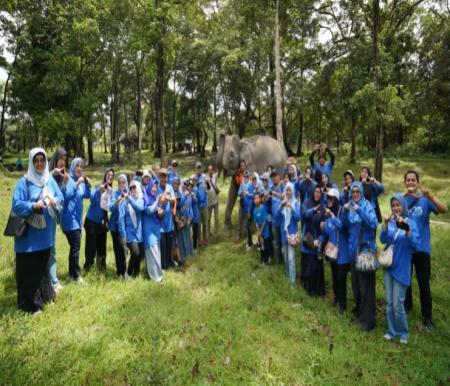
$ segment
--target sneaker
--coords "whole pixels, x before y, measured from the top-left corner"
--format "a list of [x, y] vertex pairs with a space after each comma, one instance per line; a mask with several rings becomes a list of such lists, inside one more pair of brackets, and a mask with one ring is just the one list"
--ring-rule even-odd
[[35, 317], [40, 315], [41, 313], [42, 315], [42, 309], [41, 311], [40, 309], [32, 313], [32, 316]]
[[433, 324], [431, 320], [427, 318], [424, 318], [422, 322], [424, 330], [429, 333], [431, 332], [433, 328]]
[[59, 283], [57, 283], [54, 287], [54, 289], [53, 287], [55, 293], [57, 293], [63, 289], [63, 286]]
[[80, 275], [78, 278], [74, 280], [74, 282], [80, 285], [87, 285], [87, 283]]
[[383, 337], [385, 341], [393, 341], [394, 339], [390, 334], [386, 333]]
[[246, 251], [248, 252], [253, 248], [251, 246], [247, 245], [246, 247]]
[[408, 339], [406, 338], [402, 338], [401, 340], [400, 338], [400, 343], [403, 344], [407, 344], [408, 343]]

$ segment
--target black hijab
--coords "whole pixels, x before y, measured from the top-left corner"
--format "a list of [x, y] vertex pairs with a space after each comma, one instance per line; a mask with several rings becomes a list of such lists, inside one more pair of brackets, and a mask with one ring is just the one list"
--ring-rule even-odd
[[[364, 192], [364, 198], [369, 201], [372, 202], [373, 197], [373, 193], [372, 184], [371, 182], [363, 181], [362, 181], [360, 176], [360, 180], [362, 183]], [[363, 167], [361, 170], [365, 169], [366, 170], [369, 177], [371, 177], [371, 172], [369, 168], [367, 167]]]
[[[313, 213], [312, 217], [306, 220], [306, 224], [308, 229], [312, 233], [315, 238], [318, 237], [320, 230], [320, 224], [324, 219], [325, 206], [323, 200], [323, 194], [319, 186], [316, 186], [311, 192], [310, 198], [304, 204], [307, 209], [310, 209], [319, 206], [319, 210]], [[320, 196], [319, 200], [315, 200], [314, 193], [316, 189], [319, 189], [321, 195]]]
[[[67, 152], [64, 148], [60, 147], [55, 151], [55, 152], [49, 162], [49, 171], [52, 172], [57, 166], [58, 161], [59, 161], [62, 157], [67, 156]], [[58, 184], [59, 186], [62, 182], [64, 178], [60, 175], [53, 175], [53, 176], [55, 180]]]

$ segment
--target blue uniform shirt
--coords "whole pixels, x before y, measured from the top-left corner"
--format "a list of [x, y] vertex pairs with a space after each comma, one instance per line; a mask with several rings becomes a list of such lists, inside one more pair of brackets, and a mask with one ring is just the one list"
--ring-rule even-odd
[[258, 208], [256, 206], [253, 212], [253, 218], [259, 229], [261, 229], [264, 223], [265, 222], [267, 223], [266, 224], [262, 233], [263, 240], [264, 239], [266, 239], [270, 237], [269, 224], [268, 219], [268, 215], [263, 205], [259, 205], [261, 206]]

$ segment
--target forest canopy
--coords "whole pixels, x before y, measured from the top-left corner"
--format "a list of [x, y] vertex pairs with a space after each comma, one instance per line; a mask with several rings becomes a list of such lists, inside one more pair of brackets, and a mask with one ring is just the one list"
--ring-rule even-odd
[[[415, 0], [371, 1], [305, 0], [227, 0], [8, 0], [1, 2], [0, 19], [0, 64], [6, 76], [1, 82], [1, 116], [0, 149], [20, 151], [38, 143], [47, 146], [63, 145], [72, 154], [86, 155], [94, 163], [94, 147], [109, 153], [115, 162], [131, 151], [149, 147], [165, 163], [167, 153], [182, 149], [186, 140], [193, 143], [194, 151], [204, 153], [206, 146], [216, 150], [220, 131], [241, 136], [266, 134], [280, 139], [279, 127], [288, 153], [300, 155], [307, 145], [322, 142], [345, 149], [353, 161], [358, 150], [375, 150], [377, 175], [381, 175], [383, 152], [387, 147], [407, 151], [449, 152], [450, 92], [450, 30], [448, 2]], [[277, 64], [280, 71], [279, 101], [277, 105]]]

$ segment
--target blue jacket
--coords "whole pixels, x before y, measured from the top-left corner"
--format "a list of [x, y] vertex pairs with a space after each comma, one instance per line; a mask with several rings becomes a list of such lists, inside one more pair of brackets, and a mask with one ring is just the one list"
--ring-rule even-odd
[[[391, 267], [387, 268], [395, 279], [405, 286], [410, 286], [411, 282], [411, 265], [412, 255], [419, 245], [419, 235], [417, 225], [411, 218], [407, 218], [407, 222], [410, 227], [410, 238], [406, 237], [406, 231], [398, 229], [395, 220], [390, 221], [386, 229], [383, 228], [380, 234], [380, 241], [388, 247], [393, 244], [393, 261]], [[394, 240], [395, 236], [398, 230], [399, 230], [398, 237]]]
[[[280, 207], [282, 200], [272, 195], [270, 198], [271, 211], [272, 219], [272, 224], [275, 226], [280, 226]], [[282, 183], [280, 183], [278, 187], [272, 187], [272, 190], [276, 192], [277, 193], [283, 193], [284, 188]]]
[[102, 224], [103, 220], [103, 214], [104, 216], [103, 210], [100, 205], [101, 192], [99, 187], [97, 187], [94, 192], [91, 192], [90, 200], [90, 204], [86, 217], [87, 218], [92, 221], [98, 224]]
[[261, 204], [259, 208], [255, 207], [253, 211], [253, 216], [252, 216], [259, 229], [261, 229], [265, 222], [266, 224], [262, 233], [263, 240], [264, 239], [268, 239], [270, 236], [269, 226], [270, 226], [268, 219], [268, 215], [264, 206], [262, 205]]
[[161, 226], [161, 222], [156, 213], [158, 206], [158, 198], [151, 204], [147, 204], [143, 211], [142, 216], [142, 228], [144, 247], [147, 249], [154, 245], [159, 245], [161, 232], [160, 233]]
[[192, 199], [192, 208], [193, 222], [194, 224], [198, 224], [200, 219], [199, 216], [198, 204], [197, 193], [197, 187], [194, 186], [192, 190], [193, 194]]
[[109, 222], [110, 230], [113, 232], [118, 232], [119, 230], [118, 224], [119, 218], [119, 211], [120, 203], [119, 205], [115, 205], [115, 203], [121, 196], [123, 192], [118, 189], [112, 194], [110, 201], [109, 210], [111, 214], [110, 215]]
[[[300, 206], [298, 201], [296, 201], [294, 209], [292, 211], [291, 218], [290, 222], [288, 226], [288, 233], [290, 234], [294, 234], [298, 233], [298, 221], [299, 223], [301, 217], [300, 210]], [[283, 213], [283, 208], [280, 208], [280, 220], [281, 236], [281, 240], [283, 244], [287, 244], [287, 236], [285, 228], [285, 217]]]
[[77, 188], [75, 180], [70, 177], [66, 186], [61, 189], [64, 196], [64, 206], [61, 215], [61, 228], [64, 232], [75, 230], [82, 229], [83, 205], [83, 199], [90, 198], [91, 192], [90, 187], [83, 183], [81, 183]]
[[[310, 199], [307, 199], [301, 208], [301, 216], [303, 224], [302, 231], [302, 241], [308, 232], [312, 234], [314, 240], [319, 239], [321, 232], [320, 225], [320, 221], [323, 221], [324, 213], [324, 207], [323, 202], [320, 203], [321, 207], [317, 213], [314, 213], [314, 205]], [[301, 247], [301, 252], [304, 253], [317, 255], [318, 251], [314, 248], [315, 249], [311, 248], [302, 242]], [[315, 216], [320, 216], [316, 222], [316, 226], [312, 224], [311, 220]]]
[[348, 234], [346, 229], [343, 225], [341, 219], [335, 216], [333, 216], [326, 219], [319, 239], [324, 247], [328, 241], [329, 241], [338, 247], [338, 254], [336, 263], [340, 265], [346, 264], [350, 263], [350, 260], [348, 244]]
[[249, 190], [251, 185], [251, 182], [245, 182], [243, 181], [240, 186], [238, 192], [238, 197], [239, 195], [241, 201], [241, 205], [243, 213], [247, 214], [250, 212], [252, 199], [249, 194]]
[[[14, 250], [19, 253], [34, 252], [44, 250], [54, 245], [54, 232], [56, 219], [50, 216], [46, 208], [43, 212], [47, 227], [41, 230], [32, 227], [28, 225], [23, 235], [19, 237], [15, 237], [14, 244]], [[23, 176], [17, 183], [13, 194], [12, 205], [12, 209], [18, 216], [27, 217], [33, 212], [33, 204], [39, 200], [42, 190], [42, 188], [26, 180]], [[64, 198], [56, 182], [53, 178], [49, 178], [47, 186], [52, 196], [56, 198], [57, 204], [62, 205]]]
[[[349, 252], [351, 261], [355, 260], [357, 255], [362, 248], [366, 247], [373, 251], [376, 251], [376, 230], [378, 225], [378, 221], [373, 207], [370, 202], [364, 199], [363, 195], [362, 184], [358, 181], [352, 182], [352, 190], [357, 184], [362, 196], [360, 202], [359, 201], [357, 211], [351, 210], [347, 211], [343, 208], [342, 218], [343, 224], [347, 227], [349, 236]], [[351, 201], [351, 206], [352, 208], [355, 204]]]
[[[121, 202], [119, 206], [119, 218], [118, 222], [119, 232], [122, 239], [127, 239], [127, 243], [131, 243], [134, 242], [139, 243], [143, 241], [142, 234], [142, 212], [144, 209], [144, 198], [136, 200], [129, 196], [128, 200]], [[136, 220], [136, 226], [133, 224], [130, 212], [129, 203], [135, 212]]]
[[182, 193], [179, 203], [180, 212], [181, 216], [182, 216], [188, 220], [192, 219], [193, 217], [192, 198], [192, 194]]
[[[167, 202], [163, 204], [162, 209], [164, 210], [164, 214], [162, 219], [161, 220], [160, 225], [160, 229], [161, 233], [166, 233], [170, 232], [174, 230], [174, 224], [172, 212], [172, 207], [170, 203], [171, 202]], [[169, 193], [171, 197], [175, 197], [174, 191], [172, 186], [169, 184], [165, 185], [168, 189]], [[164, 192], [164, 188], [163, 190], [159, 184], [157, 194], [158, 196]]]
[[302, 179], [297, 181], [296, 185], [296, 189], [299, 193], [301, 203], [305, 202], [306, 200], [310, 199], [311, 195], [315, 188], [317, 184], [313, 179], [309, 180], [309, 181], [305, 179]]
[[439, 214], [436, 205], [427, 198], [423, 196], [416, 198], [409, 195], [405, 195], [405, 200], [410, 212], [410, 216], [415, 222], [417, 226], [419, 234], [420, 240], [417, 251], [425, 253], [429, 255], [431, 254], [431, 246], [430, 223], [430, 214], [432, 213]]

